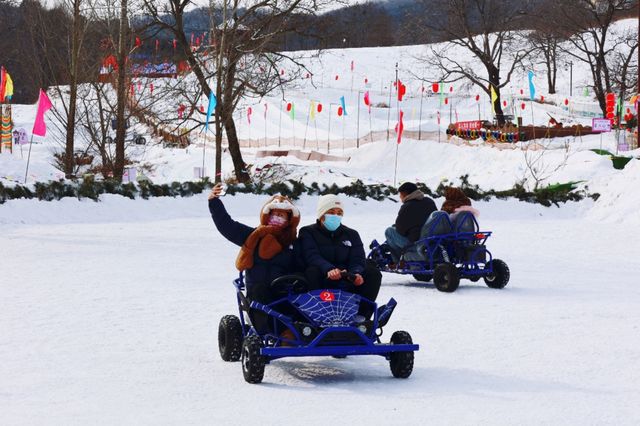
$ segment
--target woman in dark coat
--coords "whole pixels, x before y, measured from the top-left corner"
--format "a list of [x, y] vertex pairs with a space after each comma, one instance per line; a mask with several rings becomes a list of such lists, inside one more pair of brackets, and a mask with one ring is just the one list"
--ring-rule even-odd
[[[307, 266], [305, 275], [312, 289], [331, 288], [341, 288], [361, 295], [372, 301], [376, 300], [381, 284], [381, 273], [373, 266], [367, 264], [363, 244], [357, 231], [347, 227], [341, 223], [344, 212], [343, 205], [338, 196], [329, 194], [319, 197], [317, 212], [318, 221], [314, 224], [303, 227], [300, 231], [300, 238], [304, 259]], [[348, 283], [341, 278], [342, 271], [355, 275], [353, 281]], [[360, 312], [367, 317], [372, 312]]]
[[260, 214], [260, 224], [256, 227], [251, 227], [233, 220], [227, 212], [219, 197], [223, 187], [218, 183], [212, 190], [208, 198], [210, 211], [215, 225], [219, 232], [229, 241], [241, 247], [240, 251], [236, 259], [236, 266], [239, 271], [244, 271], [248, 298], [264, 304], [272, 302], [275, 298], [270, 289], [270, 284], [275, 278], [293, 273], [302, 269], [298, 261], [299, 251], [296, 235], [300, 217], [299, 211], [288, 198], [278, 195], [273, 196], [262, 208]]

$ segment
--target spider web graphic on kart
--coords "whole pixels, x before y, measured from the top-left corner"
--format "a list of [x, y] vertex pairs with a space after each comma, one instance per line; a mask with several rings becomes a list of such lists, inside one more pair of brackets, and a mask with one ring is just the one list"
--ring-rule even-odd
[[[298, 295], [292, 302], [297, 307], [315, 323], [319, 326], [325, 327], [330, 326], [350, 325], [354, 323], [354, 318], [357, 314], [360, 303], [361, 297], [356, 294], [334, 290], [322, 290]], [[328, 301], [320, 296], [329, 291], [333, 298], [333, 300]]]

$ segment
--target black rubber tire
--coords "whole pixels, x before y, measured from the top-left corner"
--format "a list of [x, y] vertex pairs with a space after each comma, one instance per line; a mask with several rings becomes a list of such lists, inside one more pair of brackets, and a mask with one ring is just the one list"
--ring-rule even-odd
[[239, 318], [233, 315], [225, 315], [220, 321], [218, 331], [218, 344], [221, 358], [225, 361], [235, 362], [239, 360], [241, 355], [243, 335], [242, 332], [242, 327]]
[[[411, 374], [413, 370], [414, 360], [414, 353], [412, 350], [407, 352], [392, 352], [390, 355], [390, 368], [394, 377], [399, 378], [408, 378]], [[395, 331], [391, 337], [390, 342], [393, 344], [413, 344], [412, 339], [409, 333], [405, 331]]]
[[434, 277], [430, 274], [413, 274], [413, 276], [417, 281], [426, 282], [430, 282], [433, 278]]
[[488, 287], [496, 289], [501, 289], [505, 287], [508, 283], [510, 278], [510, 272], [509, 268], [505, 262], [499, 259], [493, 259], [491, 262], [493, 272], [483, 278]]
[[263, 379], [265, 367], [265, 359], [260, 353], [262, 346], [262, 341], [260, 337], [255, 335], [245, 337], [243, 344], [241, 358], [243, 374], [245, 381], [254, 384], [261, 383]]
[[470, 276], [468, 279], [473, 282], [475, 282], [479, 281], [481, 277], [479, 276]]
[[439, 291], [444, 292], [451, 293], [457, 290], [459, 286], [460, 279], [458, 271], [455, 265], [448, 263], [443, 263], [437, 265], [434, 270], [434, 275], [433, 280], [436, 287]]

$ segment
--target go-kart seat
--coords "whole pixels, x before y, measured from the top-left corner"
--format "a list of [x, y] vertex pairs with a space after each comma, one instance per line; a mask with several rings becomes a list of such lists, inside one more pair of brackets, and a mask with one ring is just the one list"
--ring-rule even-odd
[[450, 217], [451, 222], [453, 226], [453, 230], [457, 233], [473, 232], [477, 232], [479, 228], [478, 224], [474, 216], [471, 212], [467, 211], [460, 211], [462, 212], [453, 213]]
[[404, 259], [411, 261], [424, 261], [424, 241], [426, 238], [453, 233], [453, 229], [454, 229], [449, 216], [446, 212], [440, 211], [433, 211], [425, 223], [422, 227], [419, 239], [410, 249], [405, 252]]

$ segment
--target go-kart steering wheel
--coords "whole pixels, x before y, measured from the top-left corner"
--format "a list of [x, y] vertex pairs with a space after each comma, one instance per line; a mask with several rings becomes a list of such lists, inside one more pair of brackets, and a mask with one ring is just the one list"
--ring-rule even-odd
[[299, 275], [284, 275], [273, 280], [270, 285], [271, 289], [276, 292], [289, 292], [300, 293], [306, 291], [308, 287], [308, 283], [306, 279]]

